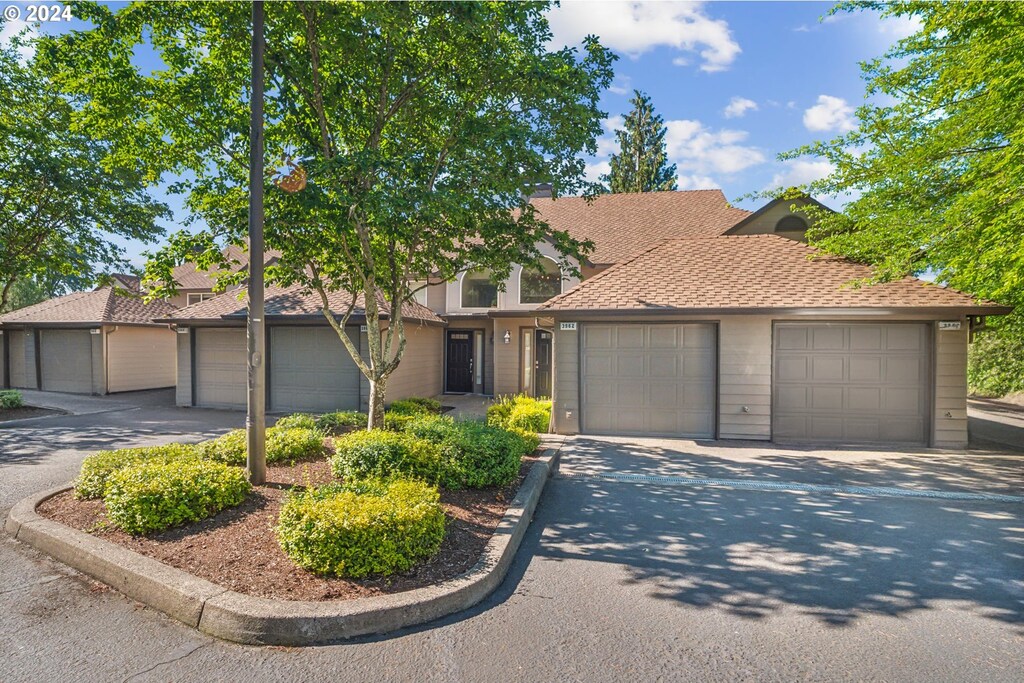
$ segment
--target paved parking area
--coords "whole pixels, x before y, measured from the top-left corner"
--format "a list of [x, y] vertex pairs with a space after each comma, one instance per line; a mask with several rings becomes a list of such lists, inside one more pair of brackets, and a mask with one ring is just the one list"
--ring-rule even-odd
[[[1020, 681], [1024, 654], [1024, 505], [978, 501], [945, 501], [674, 486], [564, 477], [551, 480], [508, 578], [493, 596], [469, 612], [391, 636], [305, 649], [243, 647], [209, 639], [88, 580], [7, 538], [0, 547], [0, 680], [175, 681], [494, 681], [779, 680]], [[970, 454], [792, 451], [761, 447], [607, 439], [569, 439], [564, 446], [563, 470], [669, 471], [684, 475], [1001, 490], [1019, 486], [1021, 459], [1000, 453]], [[71, 479], [86, 449], [214, 434], [242, 423], [241, 414], [154, 406], [116, 412], [49, 419], [34, 426], [0, 430], [0, 506], [4, 511], [24, 494]]]

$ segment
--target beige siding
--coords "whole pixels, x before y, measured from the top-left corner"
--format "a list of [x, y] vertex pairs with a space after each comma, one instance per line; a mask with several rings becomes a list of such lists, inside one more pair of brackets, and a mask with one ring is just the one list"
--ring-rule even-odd
[[389, 381], [387, 389], [387, 402], [413, 396], [432, 397], [442, 392], [443, 353], [443, 328], [423, 326], [413, 323], [407, 323], [405, 327], [407, 344], [401, 363]]
[[[101, 328], [100, 334], [90, 334], [91, 343], [92, 377], [92, 394], [103, 395], [108, 394], [107, 358], [105, 344], [105, 337], [109, 328]], [[167, 384], [163, 386], [171, 386], [171, 384]]]
[[955, 331], [934, 329], [935, 349], [934, 374], [935, 378], [934, 411], [932, 445], [941, 448], [965, 448], [968, 440], [967, 409], [967, 373], [968, 325], [966, 319], [961, 319], [961, 329]]
[[[107, 333], [107, 356], [108, 360], [107, 389], [110, 393], [174, 386], [177, 368], [176, 353], [176, 332], [164, 327], [122, 327]], [[187, 340], [187, 335], [180, 335]]]
[[29, 361], [29, 349], [34, 347], [34, 341], [31, 330], [27, 331], [20, 330], [6, 330], [5, 336], [10, 347], [10, 386], [17, 388], [35, 388], [35, 371], [34, 360]]
[[554, 334], [553, 363], [553, 414], [554, 432], [562, 434], [575, 434], [579, 432], [579, 331], [562, 331], [557, 323]]
[[176, 406], [192, 406], [192, 369], [191, 346], [191, 333], [194, 331], [187, 328], [179, 328], [179, 332], [175, 334], [177, 345], [177, 356], [176, 369], [177, 373], [176, 392]]
[[809, 221], [807, 215], [799, 211], [795, 213], [790, 210], [791, 206], [806, 203], [800, 200], [795, 200], [791, 202], [782, 202], [766, 211], [756, 218], [743, 226], [733, 234], [749, 235], [754, 234], [776, 234], [797, 241], [806, 242], [806, 237], [803, 231], [784, 231], [776, 232], [775, 227], [782, 218], [792, 215], [797, 215], [805, 221]]
[[[493, 390], [494, 395], [515, 394], [522, 390], [521, 346], [522, 332], [524, 328], [532, 330], [536, 329], [535, 318], [498, 318], [494, 319]], [[510, 344], [504, 344], [504, 334], [507, 329], [510, 335]]]
[[446, 300], [447, 286], [443, 282], [442, 284], [435, 284], [427, 286], [427, 307], [437, 313], [444, 313], [446, 309]]
[[725, 439], [752, 439], [767, 440], [771, 438], [771, 377], [772, 319], [767, 316], [734, 316], [721, 318], [719, 332], [719, 437]]

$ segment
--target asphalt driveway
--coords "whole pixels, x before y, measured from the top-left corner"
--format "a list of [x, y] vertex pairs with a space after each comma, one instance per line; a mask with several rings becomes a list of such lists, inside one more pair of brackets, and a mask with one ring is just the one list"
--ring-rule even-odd
[[[508, 579], [490, 599], [467, 613], [388, 637], [307, 649], [246, 648], [209, 639], [86, 579], [6, 538], [0, 545], [0, 680], [178, 681], [345, 680], [587, 681], [646, 680], [958, 680], [1021, 681], [1024, 658], [1024, 504], [983, 500], [950, 500], [819, 493], [802, 490], [746, 490], [725, 486], [617, 480], [599, 475], [657, 473], [670, 477], [902, 487], [1020, 494], [1022, 457], [991, 451], [970, 454], [794, 451], [755, 446], [581, 438], [566, 441], [561, 475], [551, 481]], [[43, 421], [0, 431], [0, 505], [4, 513], [21, 495], [71, 479], [86, 449], [214, 434], [242, 423], [241, 414], [168, 408], [157, 403], [146, 407]]]

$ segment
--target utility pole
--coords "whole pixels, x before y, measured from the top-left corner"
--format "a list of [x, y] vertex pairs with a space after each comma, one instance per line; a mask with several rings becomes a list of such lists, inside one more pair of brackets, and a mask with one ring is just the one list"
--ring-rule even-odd
[[263, 128], [264, 106], [264, 6], [262, 0], [255, 0], [252, 4], [251, 100], [249, 179], [249, 260], [247, 334], [247, 384], [248, 392], [246, 426], [247, 434], [247, 473], [252, 484], [263, 484], [266, 478], [265, 427], [265, 363], [264, 278], [264, 173], [263, 164], [264, 147]]

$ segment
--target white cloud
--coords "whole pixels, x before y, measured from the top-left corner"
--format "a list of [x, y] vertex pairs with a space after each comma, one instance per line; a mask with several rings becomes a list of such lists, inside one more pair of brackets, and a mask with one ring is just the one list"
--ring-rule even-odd
[[756, 102], [750, 99], [741, 97], [733, 97], [725, 108], [723, 113], [726, 118], [738, 118], [744, 116], [747, 111], [758, 111], [758, 106]]
[[765, 161], [764, 154], [756, 147], [741, 145], [748, 135], [746, 131], [723, 129], [714, 131], [704, 126], [699, 120], [667, 120], [666, 146], [668, 158], [682, 171], [705, 176], [714, 173], [734, 174]]
[[830, 162], [822, 160], [800, 159], [793, 159], [782, 162], [782, 170], [774, 174], [766, 189], [788, 188], [795, 186], [801, 186], [829, 175], [835, 168]]
[[609, 85], [609, 91], [618, 95], [625, 95], [632, 92], [632, 82], [630, 76], [618, 76], [610, 87]]
[[808, 131], [831, 131], [848, 132], [857, 127], [853, 116], [854, 110], [852, 106], [847, 103], [845, 99], [828, 95], [819, 95], [817, 104], [804, 111], [803, 122]]
[[725, 70], [742, 50], [731, 35], [727, 22], [706, 16], [703, 3], [687, 2], [620, 2], [566, 2], [548, 11], [547, 15], [556, 45], [575, 45], [590, 33], [599, 36], [602, 44], [616, 51], [635, 57], [656, 47], [667, 46], [687, 53], [698, 53], [702, 60], [700, 68], [708, 72]]
[[584, 175], [587, 181], [592, 182], [599, 182], [602, 175], [607, 175], [610, 171], [610, 165], [608, 161], [601, 161], [594, 163], [585, 165]]
[[681, 175], [677, 177], [677, 185], [680, 190], [715, 189], [719, 189], [721, 185], [714, 181], [711, 177], [699, 175]]
[[919, 31], [923, 25], [921, 19], [916, 15], [908, 16], [896, 16], [888, 17], [877, 22], [876, 26], [879, 33], [897, 40], [908, 37]]
[[[25, 22], [21, 21], [10, 21], [4, 20], [0, 25], [0, 45], [8, 46], [13, 38], [22, 32], [27, 26], [28, 29], [22, 38], [25, 42], [38, 36], [38, 29], [37, 25], [29, 25]], [[25, 63], [32, 59], [35, 54], [35, 48], [31, 45], [22, 45], [17, 51], [21, 61]]]

